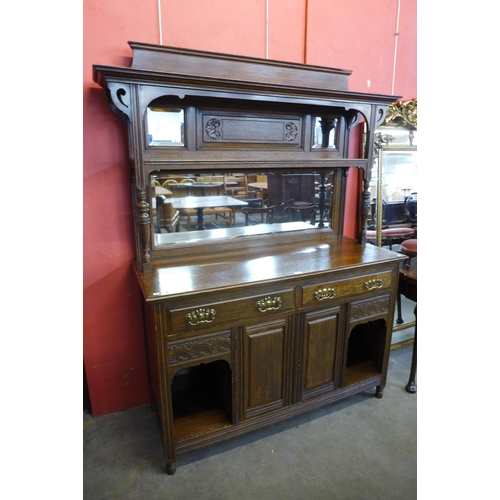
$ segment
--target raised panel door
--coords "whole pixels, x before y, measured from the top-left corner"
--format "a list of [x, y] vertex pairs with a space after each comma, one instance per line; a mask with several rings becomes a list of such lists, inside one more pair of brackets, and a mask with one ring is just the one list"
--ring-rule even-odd
[[307, 313], [305, 319], [303, 343], [302, 390], [302, 399], [304, 400], [336, 389], [338, 375], [336, 371], [339, 364], [337, 360], [338, 355], [338, 336], [340, 321], [340, 306], [330, 309]]
[[290, 349], [289, 330], [286, 319], [284, 318], [273, 322], [246, 327], [243, 334], [243, 371], [242, 375], [243, 391], [243, 418], [248, 418], [281, 408], [289, 404], [290, 397], [288, 387], [290, 368]]

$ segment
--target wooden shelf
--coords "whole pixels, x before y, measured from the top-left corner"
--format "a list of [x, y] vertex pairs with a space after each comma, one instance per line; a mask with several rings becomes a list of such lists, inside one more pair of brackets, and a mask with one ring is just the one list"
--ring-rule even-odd
[[179, 443], [223, 429], [231, 426], [232, 424], [224, 409], [220, 408], [211, 408], [194, 414], [178, 418], [174, 418], [174, 431], [175, 441]]
[[373, 377], [380, 375], [380, 371], [376, 369], [375, 365], [370, 361], [367, 361], [360, 363], [347, 367], [346, 368], [344, 386], [348, 386], [356, 384]]

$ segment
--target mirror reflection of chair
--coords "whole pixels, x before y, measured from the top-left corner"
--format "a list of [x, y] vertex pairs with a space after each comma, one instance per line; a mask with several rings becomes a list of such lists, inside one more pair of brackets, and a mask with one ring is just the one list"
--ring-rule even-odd
[[228, 196], [239, 199], [248, 198], [249, 196], [247, 177], [243, 175], [244, 176], [224, 176], [224, 193]]
[[242, 208], [241, 211], [245, 216], [245, 226], [253, 225], [258, 224], [273, 224], [275, 206], [262, 201], [262, 200], [258, 198], [254, 200], [245, 200], [250, 204], [247, 206]]
[[162, 187], [165, 187], [169, 185], [170, 184], [177, 184], [177, 181], [174, 179], [169, 179], [165, 180], [162, 184]]
[[[263, 202], [262, 198], [250, 198], [246, 199], [244, 198], [240, 198], [239, 197], [240, 201], [247, 203], [246, 207], [233, 207], [233, 219], [236, 223], [237, 217], [237, 213], [242, 212], [242, 208], [250, 207], [253, 208], [259, 208], [263, 206]], [[262, 217], [262, 222], [263, 220], [263, 215]]]
[[285, 211], [288, 215], [289, 221], [295, 221], [299, 220], [304, 222], [308, 221], [310, 224], [315, 225], [316, 221], [316, 215], [318, 208], [318, 204], [314, 203], [310, 203], [301, 201], [290, 200], [285, 203]]
[[[411, 227], [411, 222], [406, 215], [406, 203], [402, 204], [400, 202], [401, 216], [401, 220], [396, 221], [402, 224], [393, 226], [390, 223], [395, 221], [391, 218], [388, 219], [387, 208], [389, 206], [385, 200], [382, 200], [382, 217], [381, 240], [382, 246], [387, 245], [391, 251], [394, 243], [401, 243], [406, 240], [412, 238], [415, 234], [415, 229]], [[372, 207], [372, 221], [366, 233], [366, 238], [368, 242], [376, 244], [377, 236], [376, 226], [377, 216], [375, 198]]]
[[408, 218], [413, 228], [417, 227], [417, 192], [412, 192], [410, 196], [405, 199], [405, 208], [408, 215]]
[[[415, 229], [408, 227], [386, 227], [381, 230], [382, 246], [388, 245], [391, 251], [393, 244], [398, 243], [398, 242], [403, 243], [404, 241], [413, 237], [415, 233]], [[366, 230], [366, 239], [371, 243], [376, 242], [377, 235], [376, 230]]]
[[163, 228], [167, 230], [168, 233], [177, 232], [179, 231], [179, 213], [173, 206], [171, 201], [164, 195], [158, 195], [155, 197], [156, 201], [156, 217], [155, 232], [160, 233]]

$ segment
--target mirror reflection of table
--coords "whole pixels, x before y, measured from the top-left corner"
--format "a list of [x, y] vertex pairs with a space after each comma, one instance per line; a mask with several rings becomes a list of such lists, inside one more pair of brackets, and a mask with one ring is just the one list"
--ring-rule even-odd
[[251, 182], [253, 183], [248, 183], [248, 186], [256, 189], [267, 190], [268, 186], [268, 183], [266, 182]]
[[256, 182], [248, 183], [248, 187], [256, 191], [256, 196], [260, 198], [266, 199], [267, 197], [267, 193], [268, 185], [267, 181], [261, 182], [263, 181], [259, 182]]
[[174, 192], [183, 191], [185, 192], [187, 196], [201, 196], [220, 195], [221, 189], [224, 183], [220, 182], [193, 182], [191, 183], [174, 183], [168, 184], [168, 189]]
[[204, 219], [204, 209], [209, 208], [225, 207], [232, 208], [247, 206], [247, 202], [227, 196], [189, 196], [185, 197], [174, 197], [169, 200], [177, 210], [190, 209], [197, 209], [197, 230], [205, 230]]

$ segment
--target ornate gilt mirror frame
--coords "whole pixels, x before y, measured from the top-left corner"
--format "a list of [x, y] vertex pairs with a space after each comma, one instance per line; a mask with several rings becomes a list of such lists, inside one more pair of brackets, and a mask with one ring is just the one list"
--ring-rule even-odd
[[[376, 211], [377, 217], [375, 223], [376, 239], [375, 244], [382, 247], [382, 235], [383, 217], [377, 215], [383, 211], [383, 199], [384, 155], [392, 153], [415, 153], [417, 149], [415, 142], [415, 133], [417, 130], [417, 99], [413, 99], [406, 101], [395, 101], [389, 105], [384, 122], [376, 131], [374, 141], [374, 166], [377, 170], [376, 197]], [[395, 136], [391, 134], [392, 131], [396, 132], [403, 130], [407, 131], [407, 143], [397, 140]]]

